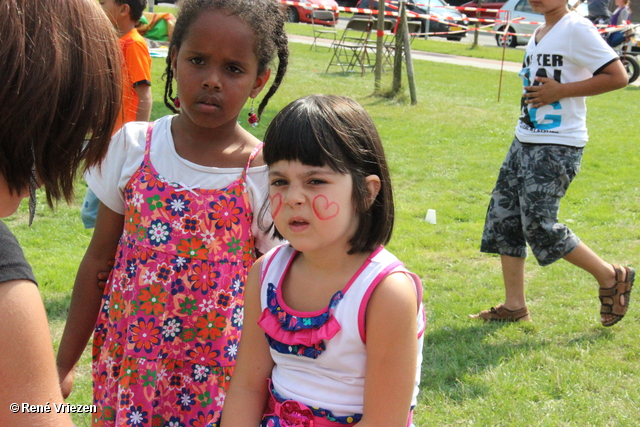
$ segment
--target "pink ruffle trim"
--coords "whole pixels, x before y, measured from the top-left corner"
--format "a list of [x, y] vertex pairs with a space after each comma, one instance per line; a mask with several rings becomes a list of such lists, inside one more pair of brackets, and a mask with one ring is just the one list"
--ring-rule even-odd
[[267, 308], [265, 308], [258, 322], [259, 326], [272, 338], [277, 341], [287, 345], [302, 345], [309, 347], [319, 343], [324, 340], [329, 340], [334, 337], [341, 328], [340, 324], [332, 314], [326, 323], [317, 329], [303, 329], [293, 332], [282, 329], [282, 325], [274, 314]]

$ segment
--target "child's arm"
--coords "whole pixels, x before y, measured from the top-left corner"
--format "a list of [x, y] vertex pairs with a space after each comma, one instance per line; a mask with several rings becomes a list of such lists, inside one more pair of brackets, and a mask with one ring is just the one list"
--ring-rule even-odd
[[145, 83], [140, 83], [135, 86], [135, 90], [137, 94], [139, 99], [136, 116], [136, 121], [140, 121], [147, 122], [149, 121], [153, 102], [152, 97], [152, 93], [150, 85]]
[[615, 60], [607, 66], [598, 74], [586, 80], [575, 82], [562, 84], [551, 78], [539, 77], [535, 77], [535, 81], [542, 83], [536, 86], [529, 86], [525, 87], [526, 92], [522, 95], [533, 108], [538, 108], [552, 103], [564, 98], [574, 97], [591, 96], [604, 93], [624, 87], [628, 84], [628, 79], [627, 74], [620, 60]]
[[23, 402], [32, 405], [48, 405], [53, 408], [54, 404], [62, 404], [63, 400], [58, 383], [54, 360], [54, 353], [45, 309], [37, 287], [33, 282], [26, 280], [11, 280], [0, 284], [0, 372], [0, 426], [43, 427], [73, 427], [69, 414], [59, 413], [53, 410], [49, 413], [24, 413], [21, 409], [14, 412], [9, 406], [18, 404], [20, 409]]
[[418, 341], [417, 320], [418, 305], [415, 286], [405, 274], [392, 274], [383, 280], [377, 287], [368, 304], [366, 315], [366, 341], [367, 363], [365, 377], [364, 412], [362, 420], [356, 425], [359, 427], [406, 427], [413, 393], [415, 385]]
[[103, 291], [98, 284], [98, 276], [100, 272], [110, 270], [109, 263], [115, 256], [119, 239], [122, 233], [124, 222], [124, 217], [100, 203], [96, 222], [96, 226], [92, 239], [82, 260], [76, 277], [68, 315], [57, 358], [58, 372], [60, 377], [63, 394], [65, 398], [70, 394], [73, 384], [74, 368], [86, 346], [94, 329], [100, 308]]
[[243, 330], [235, 369], [225, 401], [221, 422], [221, 427], [236, 427], [258, 426], [262, 417], [268, 396], [268, 383], [274, 363], [271, 357], [269, 347], [263, 331], [257, 323], [261, 313], [259, 276], [263, 257], [255, 263], [250, 272], [245, 287], [245, 300]]

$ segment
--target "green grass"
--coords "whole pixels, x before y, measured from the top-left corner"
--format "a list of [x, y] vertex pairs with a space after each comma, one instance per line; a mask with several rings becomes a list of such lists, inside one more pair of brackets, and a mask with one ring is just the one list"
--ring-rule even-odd
[[[469, 320], [465, 316], [503, 301], [499, 258], [478, 253], [487, 202], [500, 165], [510, 143], [519, 110], [520, 82], [515, 73], [504, 74], [501, 101], [497, 102], [499, 72], [416, 60], [415, 68], [419, 105], [410, 106], [406, 98], [390, 99], [373, 96], [373, 75], [324, 74], [331, 53], [310, 51], [307, 45], [291, 44], [291, 67], [284, 83], [266, 110], [261, 125], [253, 131], [260, 139], [273, 115], [290, 101], [310, 93], [341, 94], [355, 98], [371, 114], [383, 140], [392, 173], [396, 206], [396, 225], [389, 249], [423, 279], [427, 317], [421, 391], [415, 417], [417, 426], [637, 426], [640, 411], [639, 312], [636, 297], [625, 320], [608, 330], [600, 326], [596, 282], [586, 273], [562, 261], [543, 269], [530, 258], [527, 263], [528, 302], [534, 322], [530, 324], [486, 325]], [[634, 86], [588, 100], [590, 139], [580, 172], [563, 202], [560, 215], [588, 245], [608, 261], [640, 266], [640, 190], [636, 170], [639, 161], [634, 114], [620, 114], [620, 105], [635, 105], [640, 92]], [[26, 202], [7, 222], [22, 243], [38, 278], [49, 316], [54, 344], [58, 346], [76, 269], [92, 234], [81, 226], [78, 202], [71, 206], [62, 205], [53, 213], [40, 204], [33, 228], [27, 228]], [[85, 404], [91, 401], [89, 353], [84, 354], [70, 403]], [[163, 60], [153, 59], [154, 118], [166, 114], [161, 100], [164, 85], [156, 80], [163, 70]], [[422, 221], [427, 209], [437, 209], [437, 225]], [[74, 417], [80, 427], [90, 425], [89, 416]], [[390, 73], [384, 73], [383, 90], [390, 86]], [[82, 196], [85, 184], [79, 183], [78, 194]]]
[[[460, 56], [497, 60], [501, 60], [504, 52], [504, 61], [521, 63], [524, 54], [523, 50], [512, 48], [503, 49], [496, 46], [480, 46], [472, 47], [472, 44], [452, 41], [447, 41], [443, 38], [435, 37], [429, 39], [417, 38], [412, 41], [412, 50]], [[288, 34], [307, 36], [313, 37], [313, 31], [311, 25], [299, 23], [298, 24], [286, 23], [286, 29]], [[467, 38], [473, 38], [473, 32], [468, 33]], [[339, 30], [338, 37], [341, 37], [343, 31]]]
[[[413, 50], [436, 53], [496, 60], [502, 60], [504, 54], [504, 61], [520, 63], [523, 58], [524, 52], [518, 49], [512, 48], [503, 49], [496, 46], [478, 46], [474, 47], [470, 44], [450, 41], [437, 37], [433, 37], [428, 40], [417, 38], [413, 41], [412, 46]], [[286, 33], [294, 35], [313, 36], [312, 25], [301, 23], [286, 23]], [[157, 12], [167, 12], [175, 14], [177, 9], [169, 7], [164, 6], [153, 9]], [[341, 18], [348, 18], [354, 14], [348, 13], [341, 13]], [[473, 32], [468, 32], [467, 38], [473, 38]], [[338, 38], [342, 35], [342, 31], [338, 31]]]

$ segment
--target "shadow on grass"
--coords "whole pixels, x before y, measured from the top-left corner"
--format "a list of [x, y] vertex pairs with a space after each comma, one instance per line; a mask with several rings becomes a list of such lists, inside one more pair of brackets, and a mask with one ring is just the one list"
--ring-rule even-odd
[[[455, 402], [475, 398], [488, 394], [491, 388], [490, 384], [480, 381], [476, 378], [485, 371], [489, 371], [508, 360], [520, 354], [538, 350], [549, 345], [550, 343], [534, 339], [526, 339], [527, 335], [535, 334], [536, 328], [531, 324], [489, 323], [475, 326], [455, 327], [445, 327], [425, 334], [421, 380], [420, 388], [444, 395]], [[510, 340], [506, 339], [497, 342], [485, 339], [503, 328], [518, 328], [521, 332], [521, 338], [517, 340]]]
[[[421, 381], [420, 388], [443, 396], [447, 399], [456, 402], [461, 402], [465, 400], [481, 398], [495, 391], [489, 379], [494, 375], [501, 375], [495, 368], [515, 360], [531, 358], [530, 353], [545, 354], [558, 348], [568, 349], [587, 346], [615, 339], [616, 335], [612, 330], [597, 327], [573, 336], [554, 340], [541, 334], [534, 323], [482, 323], [477, 325], [458, 327], [447, 326], [430, 332], [425, 335]], [[497, 383], [505, 380], [498, 379]]]

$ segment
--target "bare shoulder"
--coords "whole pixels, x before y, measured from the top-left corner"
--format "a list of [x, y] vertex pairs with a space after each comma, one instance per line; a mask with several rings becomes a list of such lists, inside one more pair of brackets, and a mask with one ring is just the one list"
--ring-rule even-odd
[[252, 162], [252, 167], [257, 167], [266, 165], [265, 164], [265, 163], [262, 150], [260, 150], [260, 151], [256, 156]]
[[[242, 151], [242, 155], [246, 158], [253, 152], [253, 150], [261, 144], [260, 140], [243, 128], [241, 137], [244, 148]], [[260, 150], [254, 159], [251, 164], [252, 167], [261, 166], [265, 165], [262, 150]]]
[[372, 295], [370, 304], [374, 307], [379, 304], [383, 304], [386, 308], [396, 308], [400, 309], [417, 308], [419, 304], [417, 297], [417, 293], [416, 286], [412, 279], [406, 274], [401, 272], [397, 272], [389, 275], [382, 280], [376, 288]]

